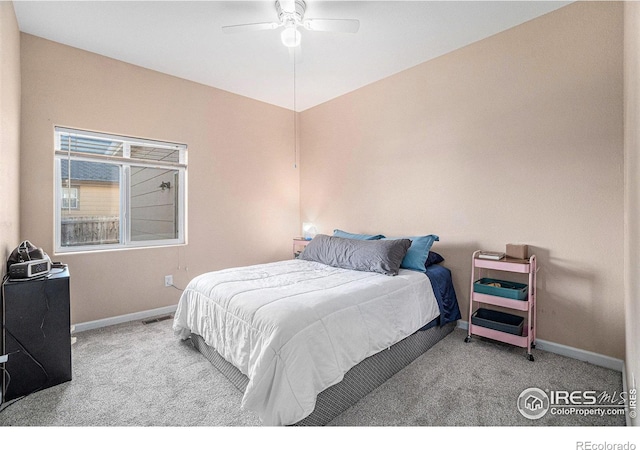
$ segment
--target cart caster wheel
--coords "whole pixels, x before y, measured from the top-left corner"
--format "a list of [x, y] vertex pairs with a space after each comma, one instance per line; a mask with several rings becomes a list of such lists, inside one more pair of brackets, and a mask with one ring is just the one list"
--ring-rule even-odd
[[464, 340], [465, 343], [467, 343], [471, 341], [471, 337], [467, 336]]
[[529, 354], [528, 357], [529, 361], [534, 361], [534, 358], [532, 354]]
[[532, 349], [535, 349], [536, 347], [535, 343], [532, 343], [531, 346]]

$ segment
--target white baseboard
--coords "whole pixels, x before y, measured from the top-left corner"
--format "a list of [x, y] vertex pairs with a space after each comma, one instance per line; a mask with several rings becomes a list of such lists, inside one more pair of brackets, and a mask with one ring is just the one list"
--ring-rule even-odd
[[[602, 367], [622, 372], [624, 368], [624, 361], [619, 359], [596, 353], [540, 339], [536, 339], [536, 349], [546, 351], [590, 363]], [[468, 330], [468, 322], [466, 321], [458, 320], [458, 328]]]
[[75, 332], [80, 332], [89, 330], [132, 321], [141, 320], [153, 317], [174, 313], [177, 308], [177, 304], [164, 307], [117, 316], [108, 318], [75, 324]]

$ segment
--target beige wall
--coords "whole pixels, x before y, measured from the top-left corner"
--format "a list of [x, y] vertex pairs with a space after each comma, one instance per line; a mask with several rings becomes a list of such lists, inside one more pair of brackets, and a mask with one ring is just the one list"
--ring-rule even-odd
[[182, 288], [197, 274], [221, 268], [291, 258], [291, 237], [299, 234], [299, 175], [293, 164], [292, 115], [290, 111], [226, 92], [155, 72], [22, 33], [22, 93], [21, 230], [26, 237], [49, 253], [53, 254], [54, 216], [53, 126], [57, 125], [188, 144], [188, 246], [128, 250], [72, 255], [54, 255], [54, 259], [68, 263], [71, 271], [72, 323], [78, 323], [177, 304], [180, 292], [164, 286], [164, 275], [173, 274], [175, 284]]
[[458, 298], [467, 316], [471, 253], [476, 249], [503, 250], [507, 242], [526, 242], [538, 257], [538, 338], [623, 359], [625, 353], [623, 271], [623, 150], [622, 3], [579, 2], [308, 110], [301, 114], [301, 220], [314, 222], [320, 232], [331, 233], [333, 229], [394, 235], [437, 234], [442, 238], [433, 248], [441, 253], [452, 270]]
[[[53, 256], [70, 264], [72, 275], [72, 321], [76, 323], [175, 304], [180, 292], [163, 287], [163, 275], [174, 274], [176, 285], [183, 286], [196, 274], [219, 268], [290, 257], [291, 236], [299, 234], [298, 221], [314, 221], [321, 232], [330, 233], [333, 228], [394, 234], [438, 233], [442, 240], [433, 247], [447, 258], [463, 310], [468, 306], [469, 256], [477, 248], [500, 249], [508, 242], [527, 242], [539, 256], [539, 338], [617, 357], [624, 358], [623, 295], [622, 7], [618, 4], [578, 3], [372, 85], [300, 114], [302, 147], [300, 184], [291, 156], [291, 113], [276, 107], [23, 34], [21, 45], [11, 2], [0, 2], [1, 111], [2, 176], [18, 164], [20, 68], [22, 63], [22, 159], [21, 204], [22, 235], [53, 254], [53, 125], [58, 125], [188, 143], [189, 147], [189, 242], [188, 246]], [[1, 176], [1, 251], [9, 251], [18, 241], [17, 177]], [[639, 308], [630, 301], [632, 283], [627, 281], [627, 320]], [[627, 198], [639, 192], [627, 177]], [[637, 347], [627, 348], [627, 358], [637, 358]], [[627, 219], [637, 230], [640, 220], [627, 214]], [[627, 83], [627, 99], [639, 88]], [[625, 271], [637, 274], [637, 262]], [[627, 39], [626, 50], [632, 49], [635, 41]], [[628, 340], [638, 336], [628, 329]]]
[[[640, 323], [640, 283], [638, 274], [640, 274], [640, 216], [640, 55], [640, 2], [625, 2], [624, 43], [624, 53], [625, 143], [625, 285], [626, 351], [625, 366], [628, 389], [640, 387], [640, 333], [638, 328]], [[633, 425], [640, 425], [638, 417], [632, 419]]]
[[20, 36], [12, 2], [0, 1], [0, 262], [0, 277], [4, 275], [6, 271], [5, 262], [9, 254], [19, 243], [19, 165], [20, 143], [20, 94], [21, 90], [20, 71]]

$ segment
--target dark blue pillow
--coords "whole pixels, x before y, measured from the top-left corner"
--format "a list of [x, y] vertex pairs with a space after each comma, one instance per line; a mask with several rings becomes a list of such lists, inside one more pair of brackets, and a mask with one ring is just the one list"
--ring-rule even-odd
[[435, 252], [431, 251], [429, 251], [426, 262], [425, 261], [425, 266], [428, 267], [434, 264], [437, 264], [444, 261], [444, 258], [439, 254]]

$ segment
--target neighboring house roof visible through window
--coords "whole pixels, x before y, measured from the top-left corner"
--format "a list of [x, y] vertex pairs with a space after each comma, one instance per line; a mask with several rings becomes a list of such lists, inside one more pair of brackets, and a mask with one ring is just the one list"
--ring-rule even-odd
[[[80, 161], [70, 160], [71, 172], [71, 180], [80, 181], [119, 182], [119, 170], [118, 166], [96, 162]], [[66, 162], [61, 165], [61, 171], [62, 179], [68, 179], [69, 166]]]

